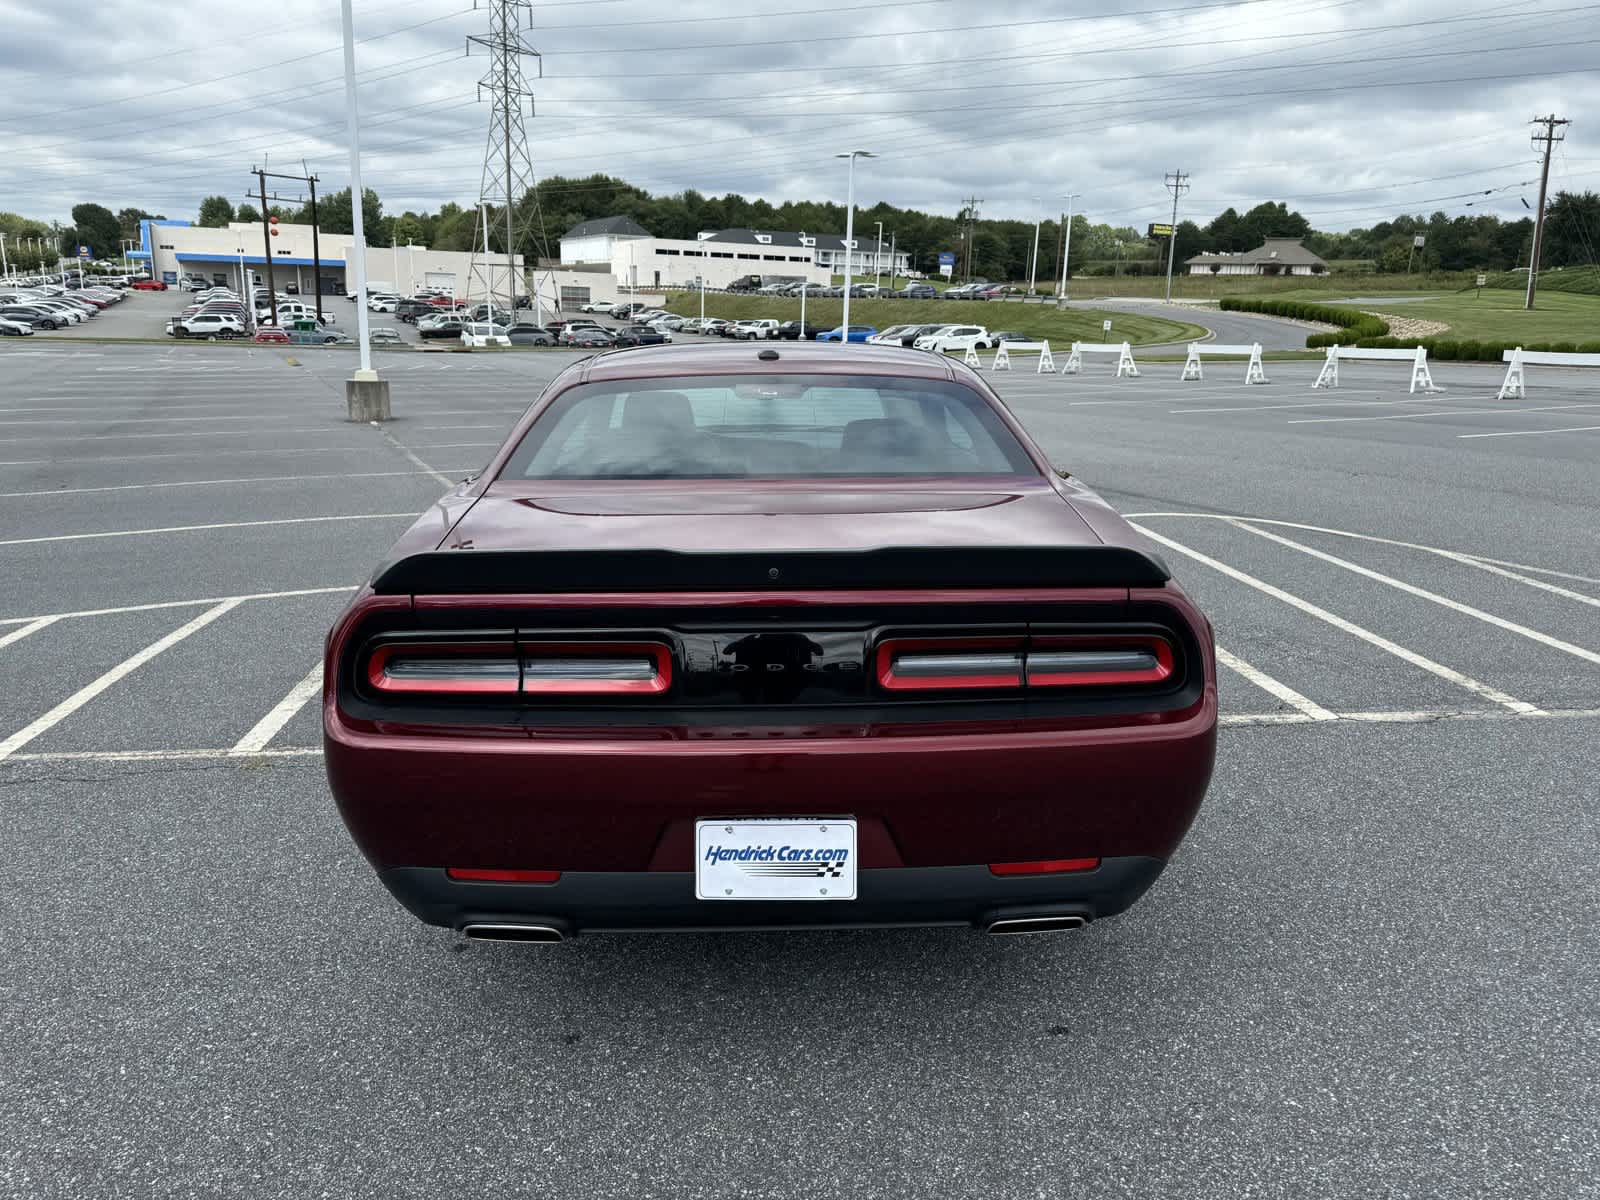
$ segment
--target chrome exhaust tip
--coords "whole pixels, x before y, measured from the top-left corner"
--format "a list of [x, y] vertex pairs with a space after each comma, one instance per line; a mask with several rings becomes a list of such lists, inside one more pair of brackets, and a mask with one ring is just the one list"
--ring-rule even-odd
[[1070, 914], [1066, 915], [1043, 915], [1006, 918], [993, 921], [987, 926], [986, 933], [995, 936], [1045, 933], [1084, 929], [1089, 923], [1089, 919], [1081, 915]]
[[547, 944], [559, 943], [566, 940], [566, 934], [560, 929], [549, 925], [501, 923], [473, 923], [463, 927], [461, 931], [466, 938], [479, 941]]

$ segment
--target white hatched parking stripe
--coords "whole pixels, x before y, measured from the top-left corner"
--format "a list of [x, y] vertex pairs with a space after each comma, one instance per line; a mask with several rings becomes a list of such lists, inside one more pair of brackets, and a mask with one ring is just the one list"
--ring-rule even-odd
[[0, 637], [0, 648], [21, 640], [56, 622], [60, 617], [41, 617], [8, 632]]
[[155, 535], [176, 533], [328, 522], [398, 519], [416, 519], [416, 512], [334, 515], [327, 516], [202, 524], [49, 536], [17, 539], [0, 540], [0, 547], [48, 543]]
[[271, 741], [322, 687], [323, 668], [320, 662], [271, 710], [234, 745], [229, 753], [236, 755], [251, 755], [261, 752]]
[[1600, 666], [1600, 654], [1436, 593], [1252, 525], [1241, 520], [1227, 522], [1235, 527], [1407, 593], [1440, 605], [1449, 609], [1590, 662]]
[[39, 736], [45, 733], [144, 664], [238, 606], [240, 600], [229, 600], [214, 606], [106, 672], [89, 684], [55, 706], [47, 712], [0, 742], [0, 761], [4, 760]]
[[19, 625], [45, 620], [51, 621], [93, 617], [179, 608], [213, 605], [225, 602], [245, 602], [342, 593], [357, 590], [353, 584], [328, 587], [286, 590], [226, 596], [217, 596], [156, 602], [83, 610], [76, 610], [21, 617], [0, 617], [0, 625]]
[[11, 492], [0, 492], [0, 498], [22, 498], [141, 490], [268, 483], [398, 477], [412, 477], [437, 474], [432, 471], [388, 471], [374, 472], [246, 477], [179, 481]]
[[1134, 528], [1156, 542], [1329, 624], [1432, 674], [1514, 712], [1532, 715], [1542, 713], [1538, 707], [1428, 658], [1314, 604], [1139, 524], [1133, 524]]
[[1314, 702], [1285, 684], [1232, 654], [1219, 645], [1214, 648], [1218, 661], [1253, 684], [1294, 708], [1307, 719], [1318, 721], [1330, 721], [1339, 719], [1335, 713]]

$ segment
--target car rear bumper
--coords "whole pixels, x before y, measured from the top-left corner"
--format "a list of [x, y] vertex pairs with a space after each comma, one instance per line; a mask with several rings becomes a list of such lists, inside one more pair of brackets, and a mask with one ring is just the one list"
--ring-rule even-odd
[[998, 922], [1048, 917], [1094, 921], [1122, 912], [1152, 885], [1166, 864], [1160, 858], [1133, 856], [1103, 860], [1095, 870], [1044, 876], [996, 878], [985, 865], [861, 870], [856, 900], [807, 902], [697, 901], [693, 872], [568, 872], [555, 884], [466, 883], [450, 879], [443, 868], [401, 867], [379, 871], [380, 879], [400, 903], [425, 923], [458, 929], [474, 926], [544, 927], [567, 939], [587, 931], [703, 931], [960, 926], [986, 929]]

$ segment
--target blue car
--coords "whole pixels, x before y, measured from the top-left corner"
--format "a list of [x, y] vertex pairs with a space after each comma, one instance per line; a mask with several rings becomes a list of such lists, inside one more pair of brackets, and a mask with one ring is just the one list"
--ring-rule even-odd
[[844, 326], [836, 327], [817, 336], [816, 341], [821, 342], [838, 342], [846, 340], [850, 342], [864, 342], [870, 337], [878, 333], [875, 327], [860, 325], [851, 325], [848, 330], [848, 339], [844, 335]]

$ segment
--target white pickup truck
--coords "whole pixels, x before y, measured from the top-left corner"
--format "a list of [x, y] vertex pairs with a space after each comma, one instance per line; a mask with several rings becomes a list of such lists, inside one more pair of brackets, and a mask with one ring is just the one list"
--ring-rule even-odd
[[772, 339], [778, 336], [779, 322], [774, 319], [752, 319], [737, 321], [727, 335], [739, 340]]

